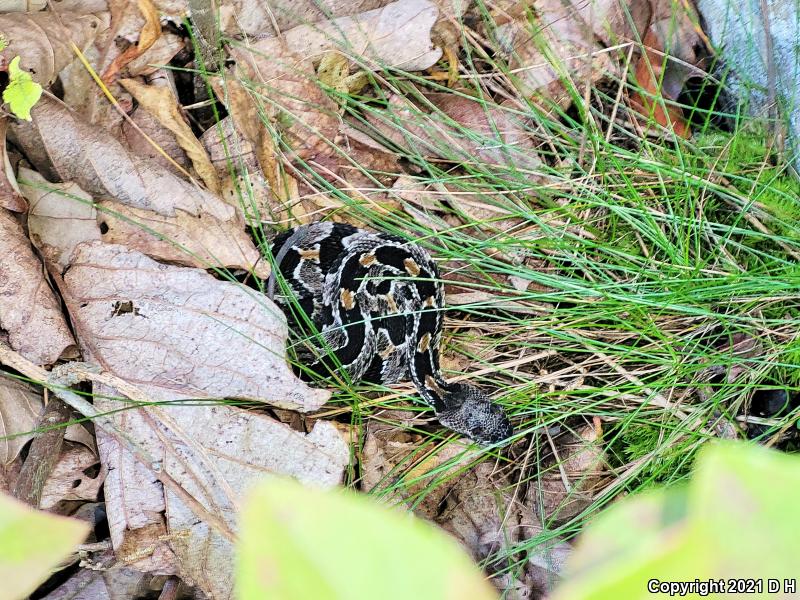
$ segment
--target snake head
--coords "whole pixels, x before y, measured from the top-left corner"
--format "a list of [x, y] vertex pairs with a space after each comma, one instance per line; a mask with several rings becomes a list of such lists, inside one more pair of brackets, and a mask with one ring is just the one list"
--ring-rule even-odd
[[464, 435], [482, 445], [497, 444], [511, 437], [513, 430], [509, 420], [502, 408], [492, 402], [488, 396], [476, 388], [466, 384], [449, 384], [445, 398], [446, 408], [438, 413], [437, 417], [440, 423], [456, 432]]

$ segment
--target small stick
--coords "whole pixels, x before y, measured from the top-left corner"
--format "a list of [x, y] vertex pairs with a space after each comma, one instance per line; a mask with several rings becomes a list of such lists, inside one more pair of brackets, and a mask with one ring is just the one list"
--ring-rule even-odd
[[41, 430], [33, 440], [29, 452], [18, 477], [13, 492], [14, 497], [36, 508], [40, 505], [44, 485], [58, 461], [63, 443], [67, 424], [71, 420], [72, 412], [69, 406], [57, 398], [53, 397], [48, 402], [42, 414], [37, 423], [36, 429]]

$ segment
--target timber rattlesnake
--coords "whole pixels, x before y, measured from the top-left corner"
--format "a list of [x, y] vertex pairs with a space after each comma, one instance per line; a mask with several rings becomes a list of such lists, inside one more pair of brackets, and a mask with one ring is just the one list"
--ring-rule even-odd
[[[410, 242], [389, 234], [368, 232], [345, 224], [321, 222], [288, 231], [276, 237], [272, 250], [276, 265], [291, 288], [302, 310], [323, 338], [312, 369], [319, 372], [318, 365], [333, 370], [339, 362], [352, 379], [387, 384], [410, 378], [426, 403], [433, 408], [440, 423], [483, 444], [499, 443], [511, 436], [512, 428], [504, 412], [481, 391], [467, 384], [445, 382], [439, 367], [439, 350], [442, 332], [443, 288], [436, 266], [427, 252]], [[277, 301], [291, 314], [288, 298], [277, 297]], [[302, 328], [301, 318], [293, 321]]]

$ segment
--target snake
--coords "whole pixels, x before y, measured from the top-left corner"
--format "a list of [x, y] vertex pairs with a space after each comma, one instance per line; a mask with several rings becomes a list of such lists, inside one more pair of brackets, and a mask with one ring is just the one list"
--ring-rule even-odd
[[[344, 370], [351, 380], [389, 385], [410, 380], [424, 403], [431, 408], [440, 424], [482, 445], [500, 444], [512, 436], [513, 430], [506, 412], [478, 387], [462, 382], [448, 382], [441, 374], [440, 359], [445, 301], [444, 285], [435, 262], [427, 251], [415, 243], [385, 232], [372, 232], [343, 223], [317, 222], [290, 229], [275, 236], [271, 249], [275, 268], [286, 282], [285, 292], [274, 296], [294, 328], [307, 333], [311, 349], [303, 356], [309, 370], [318, 373]], [[275, 289], [270, 279], [270, 293]]]

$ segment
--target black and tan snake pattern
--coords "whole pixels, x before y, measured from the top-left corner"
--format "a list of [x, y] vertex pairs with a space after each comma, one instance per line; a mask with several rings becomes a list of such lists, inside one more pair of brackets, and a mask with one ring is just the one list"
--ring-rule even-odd
[[[373, 233], [343, 224], [323, 222], [294, 229], [276, 236], [272, 250], [276, 265], [292, 291], [300, 308], [319, 334], [316, 355], [310, 367], [313, 371], [345, 369], [352, 380], [389, 384], [411, 379], [426, 404], [433, 408], [441, 424], [482, 444], [498, 443], [511, 437], [512, 429], [505, 412], [478, 388], [462, 383], [448, 383], [442, 375], [438, 364], [443, 324], [444, 292], [437, 268], [430, 255], [418, 246], [399, 237], [383, 233]], [[291, 316], [290, 298], [279, 295], [276, 299]], [[295, 315], [294, 324], [304, 330], [302, 320]]]

